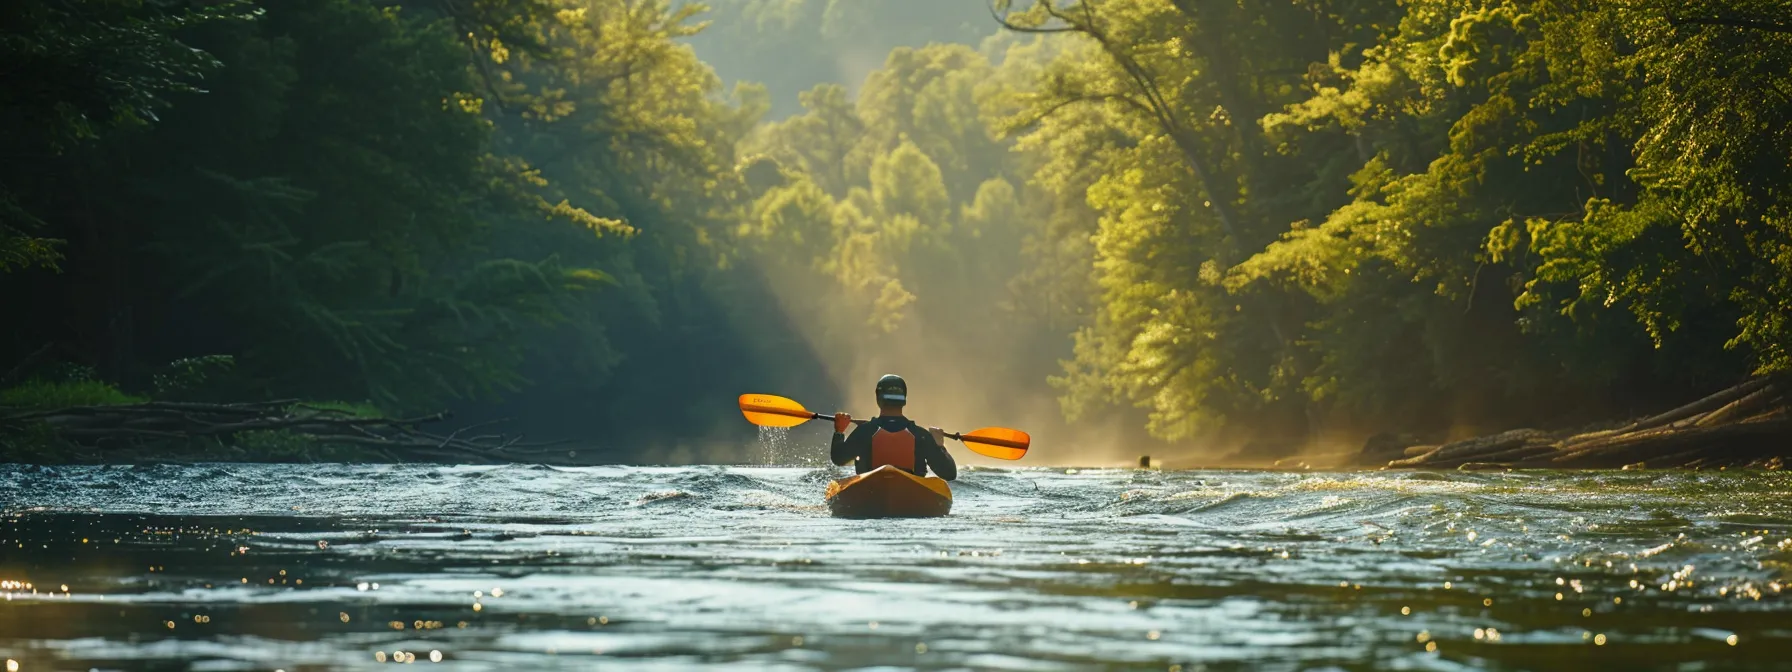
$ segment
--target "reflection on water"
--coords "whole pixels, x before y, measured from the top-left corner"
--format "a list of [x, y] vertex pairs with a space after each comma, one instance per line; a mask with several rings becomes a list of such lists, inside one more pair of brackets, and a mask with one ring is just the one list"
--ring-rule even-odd
[[326, 670], [400, 663], [466, 670], [739, 667], [808, 669], [868, 666], [998, 669], [1594, 669], [1783, 669], [1792, 654], [1792, 623], [1781, 580], [1792, 555], [1792, 482], [1781, 473], [1293, 473], [970, 469], [955, 486], [954, 516], [939, 520], [846, 522], [827, 518], [819, 493], [834, 471], [808, 468], [597, 468], [310, 465], [0, 468], [0, 656], [21, 671], [85, 669]]

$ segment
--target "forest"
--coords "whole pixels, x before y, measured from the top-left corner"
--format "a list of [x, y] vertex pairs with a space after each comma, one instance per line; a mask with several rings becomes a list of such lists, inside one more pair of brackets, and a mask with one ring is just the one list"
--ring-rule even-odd
[[[1792, 365], [1792, 23], [1773, 0], [1238, 0], [715, 0], [708, 4], [655, 0], [14, 0], [0, 13], [0, 314], [0, 408], [38, 408], [142, 402], [263, 403], [299, 398], [359, 415], [401, 417], [442, 411], [579, 444], [586, 461], [738, 460], [753, 435], [732, 408], [739, 393], [772, 392], [868, 410], [871, 380], [890, 370], [909, 376], [916, 414], [967, 427], [997, 423], [1033, 427], [1045, 460], [1098, 460], [1150, 451], [1271, 458], [1386, 431], [1441, 440], [1520, 426], [1565, 427], [1650, 414]], [[43, 437], [12, 426], [12, 450]]]

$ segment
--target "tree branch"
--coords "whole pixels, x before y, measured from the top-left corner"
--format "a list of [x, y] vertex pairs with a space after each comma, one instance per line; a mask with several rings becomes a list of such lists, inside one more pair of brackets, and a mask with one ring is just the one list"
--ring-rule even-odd
[[1090, 94], [1069, 96], [1052, 104], [1048, 107], [1025, 117], [1025, 121], [1016, 121], [1003, 125], [1016, 129], [1027, 128], [1035, 125], [1052, 116], [1065, 108], [1081, 103], [1118, 101], [1149, 115], [1152, 111], [1145, 103], [1124, 94], [1111, 93], [1109, 94]]
[[1030, 34], [1055, 34], [1079, 32], [1078, 28], [1074, 26], [1046, 27], [1032, 27], [1015, 24], [1009, 21], [1004, 12], [1000, 12], [996, 9], [996, 5], [992, 2], [989, 6], [991, 17], [1004, 29], [1016, 32]]

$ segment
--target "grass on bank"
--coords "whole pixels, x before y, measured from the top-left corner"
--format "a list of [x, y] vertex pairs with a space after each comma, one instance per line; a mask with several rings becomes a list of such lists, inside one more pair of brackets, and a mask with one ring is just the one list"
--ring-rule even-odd
[[35, 409], [50, 409], [77, 406], [115, 405], [141, 403], [149, 399], [124, 393], [114, 386], [104, 382], [90, 380], [63, 382], [52, 382], [40, 380], [29, 380], [8, 388], [0, 389], [0, 407], [13, 407]]

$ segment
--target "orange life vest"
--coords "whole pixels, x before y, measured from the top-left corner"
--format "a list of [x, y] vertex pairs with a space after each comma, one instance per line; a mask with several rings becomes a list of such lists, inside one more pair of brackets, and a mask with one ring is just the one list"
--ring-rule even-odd
[[912, 473], [916, 466], [915, 436], [908, 430], [892, 432], [880, 428], [872, 438], [871, 469], [886, 465], [892, 465]]

